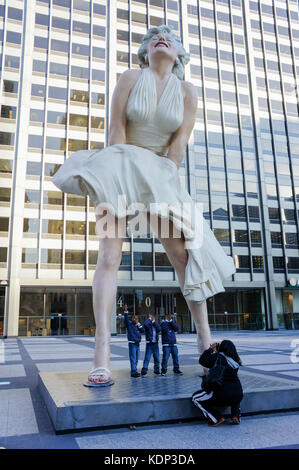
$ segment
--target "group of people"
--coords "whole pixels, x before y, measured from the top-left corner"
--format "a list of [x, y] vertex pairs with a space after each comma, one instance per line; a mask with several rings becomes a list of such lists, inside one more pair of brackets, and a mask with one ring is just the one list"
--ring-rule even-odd
[[[238, 376], [238, 370], [242, 363], [233, 342], [229, 340], [224, 340], [220, 343], [214, 343], [200, 355], [199, 364], [209, 370], [219, 361], [220, 367], [223, 366], [224, 370], [221, 386], [214, 390], [208, 389], [203, 378], [201, 389], [192, 394], [192, 402], [209, 422], [209, 426], [217, 426], [225, 421], [222, 413], [221, 408], [230, 406], [231, 412], [231, 423], [236, 425], [240, 424], [240, 404], [243, 398], [243, 391], [241, 383]], [[161, 372], [162, 377], [166, 375], [168, 362], [170, 355], [172, 355], [174, 374], [183, 375], [179, 368], [178, 351], [176, 340], [176, 333], [179, 329], [176, 323], [170, 315], [166, 315], [164, 320], [159, 324], [153, 315], [149, 315], [143, 326], [138, 320], [138, 315], [133, 315], [130, 320], [127, 305], [124, 305], [124, 312], [125, 323], [127, 330], [131, 371], [131, 377], [136, 378], [147, 374], [150, 360], [152, 355], [154, 360], [154, 373], [160, 375], [159, 342], [159, 335], [161, 332], [163, 355], [162, 359]], [[145, 333], [146, 341], [146, 347], [141, 375], [137, 370], [140, 353], [140, 344], [142, 337], [142, 333]]]
[[[152, 355], [154, 360], [154, 374], [165, 376], [167, 372], [168, 361], [171, 354], [172, 357], [174, 374], [183, 375], [179, 367], [178, 350], [176, 342], [176, 333], [179, 329], [177, 324], [170, 315], [166, 315], [164, 320], [159, 324], [153, 315], [149, 315], [143, 326], [138, 320], [138, 316], [134, 314], [130, 320], [127, 305], [124, 305], [124, 316], [128, 339], [130, 364], [131, 368], [131, 377], [135, 378], [147, 375], [148, 368]], [[137, 370], [140, 352], [141, 333], [145, 333], [146, 345], [145, 353], [141, 375]], [[159, 336], [161, 332], [163, 353], [162, 357], [161, 370], [160, 369]]]

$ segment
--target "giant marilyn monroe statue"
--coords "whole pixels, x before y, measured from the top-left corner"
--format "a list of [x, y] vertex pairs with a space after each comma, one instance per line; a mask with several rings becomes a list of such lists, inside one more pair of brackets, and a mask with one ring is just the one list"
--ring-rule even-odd
[[[139, 203], [146, 225], [142, 235], [146, 236], [149, 222], [150, 228], [162, 244], [171, 263], [176, 272], [180, 287], [193, 317], [196, 328], [198, 349], [200, 354], [209, 347], [211, 340], [207, 311], [206, 299], [224, 290], [222, 281], [236, 271], [232, 258], [226, 254], [203, 217], [202, 212], [181, 183], [178, 170], [184, 157], [185, 149], [194, 126], [198, 99], [195, 85], [183, 80], [184, 66], [189, 60], [189, 55], [183, 47], [179, 37], [166, 25], [149, 29], [137, 53], [141, 70], [128, 70], [122, 73], [115, 88], [112, 101], [109, 134], [109, 145], [103, 150], [82, 150], [71, 155], [53, 177], [53, 182], [64, 192], [90, 196], [95, 207], [96, 227], [100, 239], [98, 258], [93, 280], [93, 305], [96, 327], [94, 362], [85, 385], [99, 387], [113, 384], [110, 368], [110, 319], [117, 289], [117, 274], [121, 259], [122, 247], [128, 226], [133, 235], [140, 234], [140, 224], [136, 224], [136, 210], [130, 211], [130, 207]], [[166, 214], [160, 208], [166, 204], [169, 209]], [[165, 220], [169, 230], [165, 232]]]

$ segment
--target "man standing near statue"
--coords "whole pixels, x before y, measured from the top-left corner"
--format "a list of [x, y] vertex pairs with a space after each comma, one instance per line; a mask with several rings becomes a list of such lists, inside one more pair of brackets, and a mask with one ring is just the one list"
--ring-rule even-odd
[[144, 376], [148, 373], [148, 367], [152, 354], [154, 359], [154, 373], [158, 375], [160, 374], [160, 370], [159, 347], [159, 333], [161, 329], [160, 325], [155, 321], [155, 316], [149, 314], [149, 318], [145, 321], [144, 325], [146, 337], [146, 347], [144, 360], [143, 365], [141, 372], [141, 375]]
[[161, 324], [162, 342], [163, 355], [162, 360], [162, 364], [161, 375], [165, 376], [167, 372], [167, 366], [170, 355], [172, 355], [173, 365], [173, 369], [174, 373], [178, 375], [183, 375], [179, 368], [178, 354], [178, 350], [176, 342], [176, 332], [180, 329], [176, 323], [169, 314], [167, 314]]
[[129, 355], [131, 370], [131, 377], [137, 378], [140, 377], [140, 373], [138, 373], [137, 368], [140, 353], [140, 349], [141, 333], [144, 333], [144, 327], [140, 324], [138, 320], [138, 316], [132, 315], [131, 321], [129, 318], [128, 309], [127, 303], [124, 306], [124, 317], [125, 325], [127, 329], [127, 333], [129, 350]]

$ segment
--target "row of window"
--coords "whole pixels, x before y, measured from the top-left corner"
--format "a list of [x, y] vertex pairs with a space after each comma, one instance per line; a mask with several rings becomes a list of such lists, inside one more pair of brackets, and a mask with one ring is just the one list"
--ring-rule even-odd
[[[77, 10], [85, 12], [90, 12], [91, 5], [91, 1], [81, 0], [52, 0], [52, 5], [69, 9], [72, 7], [75, 10]], [[105, 5], [100, 3], [96, 3], [95, 1], [92, 2], [93, 6], [93, 13], [105, 16], [106, 14], [106, 9]], [[50, 0], [37, 0], [40, 2], [48, 5], [50, 4]]]
[[[224, 162], [223, 157], [218, 157], [210, 156], [209, 161], [209, 168], [213, 171], [219, 170], [223, 172], [224, 170]], [[26, 175], [36, 175], [40, 176], [42, 171], [41, 162], [28, 161], [27, 164]], [[230, 194], [236, 196], [238, 195], [244, 197], [244, 187], [242, 181], [230, 181]], [[0, 159], [0, 173], [12, 174], [13, 161], [8, 159]], [[60, 164], [46, 162], [44, 166], [44, 176], [53, 176], [60, 166]], [[257, 197], [258, 195], [257, 182], [246, 182], [247, 193], [247, 197]], [[211, 186], [212, 192], [221, 191], [226, 192], [225, 180], [211, 181]], [[265, 175], [274, 176], [274, 166], [273, 162], [268, 162], [264, 161], [264, 167]], [[289, 165], [287, 164], [278, 163], [277, 166], [279, 175], [289, 175]], [[292, 197], [292, 188], [288, 187], [280, 186], [280, 194], [282, 199], [285, 197]], [[299, 176], [299, 166], [293, 165], [293, 173], [295, 176]], [[255, 168], [255, 162], [250, 160], [245, 160], [246, 167], [252, 162], [252, 168]], [[205, 185], [206, 179], [199, 177], [204, 179], [198, 182], [198, 189], [201, 190], [201, 184]], [[273, 195], [277, 195], [277, 191], [273, 192], [272, 188], [269, 194], [273, 200]], [[235, 165], [241, 167], [241, 162], [236, 160], [235, 161]], [[196, 165], [196, 168], [200, 169], [205, 168], [204, 165]], [[252, 170], [249, 174], [257, 173]], [[233, 158], [231, 163], [233, 164]]]
[[[283, 243], [292, 247], [298, 246], [298, 233], [294, 232], [288, 233], [274, 232], [270, 232], [272, 246], [282, 246]], [[63, 220], [47, 219], [48, 220], [42, 219], [42, 234], [53, 234], [62, 235], [63, 231]], [[79, 235], [85, 236], [86, 232], [86, 222], [82, 221], [74, 221], [66, 220], [66, 234]], [[234, 245], [239, 246], [248, 245], [249, 241], [249, 232], [246, 230], [234, 229], [232, 232], [232, 240]], [[39, 219], [24, 218], [23, 227], [23, 233], [36, 234], [39, 232]], [[218, 241], [223, 245], [229, 245], [230, 241], [230, 234], [229, 229], [215, 228], [213, 231]], [[250, 230], [250, 241], [253, 246], [262, 246], [261, 231]], [[9, 217], [0, 217], [0, 232], [8, 232], [9, 228]], [[95, 228], [95, 222], [89, 222], [89, 235], [96, 235]], [[85, 205], [85, 198], [80, 198], [82, 201], [75, 201], [84, 205]], [[68, 203], [74, 204], [74, 201], [70, 201], [68, 199]]]
[[[67, 113], [63, 112], [47, 111], [47, 123], [66, 125], [67, 121]], [[68, 114], [68, 122], [70, 126], [88, 127], [89, 117], [84, 115], [78, 114]], [[30, 121], [39, 122], [45, 122], [44, 110], [34, 109], [30, 109]], [[98, 129], [103, 129], [105, 120], [100, 117], [91, 116], [90, 123], [91, 128]], [[29, 139], [30, 141], [30, 134]]]
[[[153, 269], [153, 253], [145, 252], [133, 252], [133, 267], [140, 267], [142, 271], [145, 268]], [[41, 249], [41, 264], [54, 264], [61, 265], [62, 261], [62, 250], [54, 249]], [[65, 264], [85, 265], [86, 261], [86, 252], [83, 250], [65, 250]], [[22, 248], [22, 264], [37, 264], [37, 250], [33, 248]], [[250, 257], [247, 255], [234, 255], [234, 259], [237, 271], [249, 271], [250, 267]], [[169, 267], [172, 269], [166, 253], [155, 253], [155, 267]], [[252, 255], [252, 263], [253, 269], [263, 272], [264, 268], [264, 256]], [[299, 268], [299, 259], [295, 257], [287, 257], [287, 270], [296, 272]], [[129, 269], [131, 266], [131, 251], [122, 251], [121, 265], [126, 265]], [[285, 261], [284, 257], [273, 257], [273, 265], [274, 271], [277, 269], [283, 269]], [[91, 266], [97, 264], [98, 251], [88, 251], [88, 262]], [[3, 263], [6, 248], [2, 248], [3, 252], [1, 258]]]
[[[41, 264], [54, 264], [61, 265], [62, 261], [62, 250], [56, 249], [41, 249]], [[153, 253], [145, 252], [133, 252], [133, 263], [134, 269], [137, 267], [145, 267], [153, 269]], [[65, 264], [85, 265], [86, 261], [86, 252], [83, 250], [65, 250]], [[31, 248], [22, 248], [22, 264], [35, 264], [38, 262], [37, 257], [37, 249]], [[168, 267], [172, 268], [166, 253], [155, 253], [155, 267]], [[122, 254], [121, 265], [124, 265], [130, 268], [131, 264], [131, 255], [130, 251], [123, 251]], [[91, 250], [88, 253], [88, 265], [96, 265], [99, 251]]]
[[[51, 18], [51, 24], [52, 28], [62, 29], [63, 30], [70, 31], [70, 28], [74, 32], [84, 33], [90, 35], [91, 29], [91, 22], [84, 22], [73, 20], [72, 23], [72, 29], [70, 26], [70, 18], [64, 18], [53, 16]], [[35, 18], [35, 24], [49, 27], [49, 23], [50, 17], [44, 14], [36, 13]], [[93, 35], [105, 37], [105, 27], [98, 25], [93, 25]]]
[[[58, 99], [67, 101], [68, 92], [67, 88], [48, 86], [48, 98]], [[78, 102], [83, 103], [89, 103], [89, 92], [81, 90], [74, 89], [70, 89], [70, 101]], [[31, 95], [34, 96], [45, 97], [46, 92], [46, 88], [44, 85], [32, 84]], [[90, 97], [91, 95], [91, 103], [96, 104], [105, 105], [105, 96], [103, 93], [95, 92], [91, 92]]]
[[[45, 148], [49, 150], [66, 151], [66, 139], [64, 138], [47, 136], [46, 141]], [[87, 150], [88, 148], [88, 141], [79, 139], [73, 139], [69, 138], [68, 141], [68, 151]], [[28, 135], [28, 149], [32, 148], [42, 150], [44, 147], [43, 136], [35, 135]], [[102, 142], [91, 141], [89, 147], [91, 149], [101, 149], [104, 147], [104, 143]], [[1, 143], [1, 136], [0, 138], [0, 145]], [[14, 145], [12, 144], [5, 144], [8, 145]]]
[[[276, 7], [275, 10], [277, 16], [281, 18], [288, 18], [288, 14], [287, 5], [285, 5], [285, 8]], [[269, 5], [261, 3], [261, 13], [268, 14], [274, 16], [274, 9], [272, 5]], [[251, 12], [252, 11], [259, 11], [259, 3], [255, 1], [250, 1], [249, 3]], [[298, 19], [298, 13], [295, 11], [291, 10], [290, 12], [291, 14], [291, 18], [296, 19]]]

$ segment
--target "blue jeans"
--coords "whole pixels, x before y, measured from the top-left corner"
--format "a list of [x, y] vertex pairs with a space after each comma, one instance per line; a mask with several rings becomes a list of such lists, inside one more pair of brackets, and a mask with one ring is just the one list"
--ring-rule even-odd
[[140, 346], [134, 343], [128, 343], [129, 347], [129, 355], [131, 370], [131, 374], [135, 374], [137, 371], [137, 366], [139, 358], [140, 350]]
[[167, 366], [170, 354], [172, 355], [173, 365], [173, 369], [175, 372], [179, 370], [178, 353], [178, 349], [176, 343], [175, 345], [167, 346], [163, 346], [163, 350], [162, 367], [162, 373], [166, 373], [167, 371]]
[[148, 366], [152, 355], [153, 355], [154, 361], [154, 372], [159, 373], [159, 368], [160, 364], [159, 357], [159, 349], [158, 342], [154, 343], [146, 343], [146, 347], [144, 360], [142, 369], [141, 373], [147, 373], [148, 369]]

